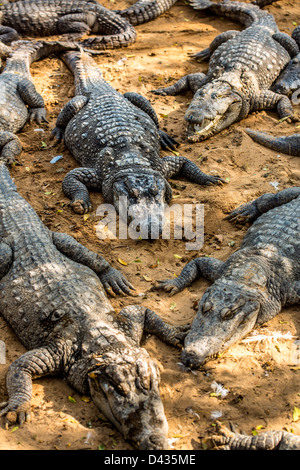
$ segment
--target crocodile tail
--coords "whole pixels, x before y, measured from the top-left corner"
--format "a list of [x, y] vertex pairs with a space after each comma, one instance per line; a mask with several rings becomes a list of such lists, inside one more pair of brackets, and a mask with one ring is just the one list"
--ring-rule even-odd
[[193, 9], [198, 10], [202, 10], [207, 9], [214, 5], [214, 2], [213, 2], [209, 0], [190, 0], [189, 2]]
[[60, 56], [69, 69], [74, 75], [75, 85], [76, 94], [83, 94], [89, 91], [91, 87], [93, 87], [95, 83], [98, 83], [103, 80], [102, 72], [98, 67], [96, 63], [89, 54], [85, 52], [81, 49], [80, 51], [69, 51], [64, 53]]
[[12, 191], [16, 192], [17, 190], [16, 186], [12, 179], [10, 175], [10, 173], [5, 163], [1, 161], [0, 162], [0, 191], [4, 196], [7, 195], [7, 191]]
[[256, 142], [266, 147], [279, 152], [287, 154], [287, 155], [300, 156], [300, 134], [291, 135], [291, 136], [278, 137], [274, 137], [259, 131], [252, 130], [247, 128], [245, 130], [248, 135]]

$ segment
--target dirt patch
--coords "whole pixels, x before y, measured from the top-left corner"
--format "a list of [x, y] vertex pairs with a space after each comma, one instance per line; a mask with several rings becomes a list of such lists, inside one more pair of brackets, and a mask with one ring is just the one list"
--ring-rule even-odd
[[[101, 194], [92, 193], [93, 210], [87, 219], [72, 212], [62, 191], [62, 181], [67, 171], [78, 166], [63, 144], [55, 145], [50, 136], [59, 111], [74, 94], [73, 77], [62, 62], [53, 57], [32, 65], [32, 76], [38, 91], [44, 96], [49, 120], [49, 125], [27, 124], [19, 135], [24, 147], [20, 160], [24, 164], [11, 170], [20, 194], [25, 197], [50, 229], [68, 233], [89, 248], [104, 255], [114, 267], [120, 268], [143, 296], [136, 300], [155, 311], [171, 324], [184, 324], [191, 321], [195, 314], [194, 306], [209, 284], [201, 279], [180, 294], [171, 298], [166, 293], [148, 292], [155, 280], [169, 278], [178, 273], [188, 261], [203, 253], [224, 260], [239, 247], [247, 228], [238, 228], [223, 219], [230, 210], [267, 192], [275, 192], [272, 182], [279, 182], [279, 189], [300, 185], [299, 158], [277, 154], [254, 143], [242, 130], [247, 127], [287, 136], [298, 131], [295, 125], [279, 121], [274, 112], [258, 112], [207, 141], [193, 145], [185, 140], [184, 114], [192, 95], [188, 93], [178, 97], [157, 97], [150, 90], [170, 83], [188, 73], [206, 70], [207, 64], [198, 64], [188, 56], [207, 47], [219, 32], [242, 28], [234, 22], [194, 11], [186, 2], [180, 0], [170, 11], [154, 21], [137, 27], [138, 37], [136, 43], [129, 48], [113, 51], [110, 57], [99, 57], [95, 59], [103, 71], [106, 80], [120, 92], [131, 91], [139, 92], [150, 100], [158, 114], [162, 128], [180, 142], [179, 152], [199, 165], [205, 173], [222, 175], [229, 182], [222, 187], [203, 188], [183, 179], [173, 181], [176, 203], [205, 203], [205, 242], [202, 251], [186, 251], [184, 242], [179, 240], [156, 240], [152, 242], [128, 240], [100, 242], [96, 234], [96, 209], [104, 201]], [[293, 406], [300, 407], [299, 374], [294, 358], [295, 348], [294, 341], [299, 339], [300, 327], [299, 306], [288, 308], [259, 330], [259, 334], [290, 333], [291, 339], [250, 343], [242, 342], [232, 347], [218, 359], [208, 362], [202, 370], [195, 372], [183, 370], [180, 364], [180, 350], [170, 347], [151, 335], [145, 339], [144, 346], [157, 362], [161, 372], [161, 393], [169, 426], [169, 436], [175, 449], [203, 449], [202, 439], [213, 431], [217, 412], [225, 424], [232, 422], [248, 435], [258, 426], [257, 432], [274, 429], [286, 429], [300, 435], [300, 421], [293, 422]], [[32, 421], [21, 428], [6, 431], [0, 427], [0, 449], [96, 449], [100, 446], [109, 450], [132, 449], [114, 427], [98, 412], [92, 402], [85, 401], [59, 377], [36, 379], [33, 384]], [[6, 343], [6, 365], [0, 365], [0, 401], [6, 400], [5, 375], [9, 364], [24, 352], [24, 348], [4, 319], [0, 317], [0, 339]], [[274, 14], [281, 31], [290, 34], [300, 17], [300, 6], [290, 0], [284, 0], [266, 8]], [[211, 396], [213, 381], [223, 385], [228, 391], [225, 397]], [[133, 302], [130, 298], [117, 298], [111, 300], [116, 310]], [[129, 2], [103, 0], [103, 4], [110, 8], [125, 7]], [[54, 165], [49, 162], [58, 154], [64, 157]], [[121, 267], [117, 258], [125, 260], [128, 264]], [[153, 282], [145, 281], [144, 275], [148, 276]], [[160, 260], [153, 268], [153, 260]]]

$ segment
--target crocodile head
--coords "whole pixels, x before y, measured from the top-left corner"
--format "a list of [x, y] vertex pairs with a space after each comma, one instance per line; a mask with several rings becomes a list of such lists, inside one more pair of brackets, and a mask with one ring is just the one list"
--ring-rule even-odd
[[172, 191], [168, 182], [161, 176], [154, 174], [130, 174], [123, 178], [116, 181], [113, 185], [113, 203], [120, 216], [127, 222], [131, 238], [154, 239], [159, 237], [163, 231], [165, 205], [171, 200]]
[[[289, 95], [294, 92], [300, 89], [300, 52], [290, 61], [288, 65], [272, 87], [272, 90], [276, 93], [287, 95]], [[299, 103], [294, 103], [297, 104]]]
[[228, 285], [217, 281], [209, 288], [208, 288], [200, 301], [197, 314], [192, 324], [191, 329], [185, 339], [185, 348], [182, 354], [182, 360], [185, 365], [191, 368], [198, 368], [209, 359], [226, 350], [233, 344], [237, 342], [251, 331], [256, 323], [261, 309], [261, 298], [259, 293], [255, 293], [254, 289], [248, 290], [237, 283]]
[[137, 448], [143, 450], [162, 450], [168, 448], [167, 437], [168, 426], [159, 392], [159, 385], [160, 377], [157, 365], [143, 348], [129, 349], [121, 353], [108, 352], [99, 359], [99, 367], [89, 374], [89, 383], [90, 391], [93, 401], [98, 408], [116, 427], [123, 435], [125, 439], [131, 442]]
[[243, 101], [241, 97], [233, 88], [229, 83], [216, 80], [205, 85], [196, 91], [190, 105], [185, 114], [185, 119], [187, 122], [187, 139], [192, 142], [198, 142], [206, 139], [218, 133], [229, 126], [233, 123], [238, 120], [243, 106]]

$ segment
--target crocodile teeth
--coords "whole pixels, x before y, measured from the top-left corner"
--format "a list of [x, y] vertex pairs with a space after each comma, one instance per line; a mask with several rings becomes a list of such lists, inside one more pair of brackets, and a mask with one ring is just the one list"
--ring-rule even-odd
[[214, 125], [214, 121], [210, 121], [205, 127], [201, 127], [201, 125], [199, 124], [194, 124], [194, 125], [193, 129], [196, 134], [202, 134], [209, 129]]

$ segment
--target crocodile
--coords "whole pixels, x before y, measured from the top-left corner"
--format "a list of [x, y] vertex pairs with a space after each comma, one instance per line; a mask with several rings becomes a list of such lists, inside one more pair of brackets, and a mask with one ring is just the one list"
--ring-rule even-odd
[[[95, 49], [109, 49], [128, 46], [136, 41], [136, 32], [132, 25], [124, 18], [94, 1], [64, 0], [25, 0], [0, 6], [0, 11], [1, 25], [5, 27], [11, 27], [18, 33], [23, 36], [30, 36], [41, 37], [53, 35], [61, 35], [70, 40], [76, 40], [88, 34], [97, 34], [97, 36], [85, 39], [80, 42], [82, 46], [91, 47]], [[1, 26], [0, 28], [0, 41], [1, 39]]]
[[92, 209], [88, 189], [102, 191], [104, 198], [109, 204], [113, 204], [116, 210], [128, 222], [138, 219], [142, 239], [153, 235], [153, 231], [158, 237], [162, 231], [165, 206], [172, 199], [172, 190], [168, 181], [170, 177], [180, 174], [199, 184], [222, 184], [222, 179], [218, 176], [211, 176], [202, 172], [195, 163], [182, 156], [174, 155], [161, 158], [159, 154], [160, 147], [175, 149], [176, 141], [159, 128], [157, 116], [149, 101], [137, 93], [128, 92], [123, 95], [110, 86], [103, 78], [101, 71], [93, 59], [87, 53], [71, 51], [60, 56], [75, 76], [75, 96], [67, 103], [58, 116], [53, 134], [59, 142], [63, 137], [66, 146], [82, 167], [71, 170], [63, 179], [63, 190], [66, 196], [70, 198], [73, 210], [78, 213], [85, 213]]
[[78, 49], [77, 44], [65, 41], [14, 41], [8, 51], [4, 51], [5, 56], [9, 53], [5, 66], [0, 76], [0, 144], [1, 154], [0, 159], [10, 165], [16, 161], [16, 157], [22, 152], [22, 145], [16, 133], [20, 131], [28, 120], [31, 122], [34, 120], [39, 123], [43, 122], [47, 122], [43, 97], [37, 92], [32, 80], [30, 69], [32, 62], [42, 59], [53, 53], [70, 49]]
[[255, 5], [231, 1], [224, 1], [217, 3], [206, 0], [192, 0], [191, 4], [196, 10], [208, 8], [217, 14], [239, 21], [246, 26], [241, 32], [233, 30], [222, 33], [215, 38], [209, 48], [195, 55], [198, 61], [209, 59], [208, 70], [207, 74], [197, 73], [186, 75], [169, 87], [153, 90], [154, 94], [165, 95], [175, 95], [191, 89], [194, 95], [185, 114], [185, 120], [187, 124], [187, 140], [193, 142], [198, 142], [208, 138], [218, 133], [232, 124], [245, 118], [253, 111], [276, 108], [281, 119], [289, 116], [289, 120], [294, 121], [299, 119], [294, 115], [292, 104], [287, 96], [273, 92], [270, 87], [291, 59], [299, 52], [299, 48], [295, 40], [286, 34], [279, 31], [274, 18], [271, 14]]
[[159, 391], [159, 373], [157, 364], [140, 345], [143, 332], [152, 333], [174, 346], [178, 346], [185, 334], [186, 327], [177, 327], [166, 324], [154, 311], [139, 305], [128, 305], [117, 314], [106, 294], [131, 294], [134, 288], [121, 272], [113, 268], [102, 256], [89, 250], [67, 234], [51, 231], [45, 226], [29, 203], [19, 195], [6, 165], [0, 162], [0, 312], [13, 329], [28, 351], [10, 364], [6, 378], [8, 400], [1, 404], [1, 416], [5, 416], [5, 425], [8, 429], [14, 422], [22, 425], [30, 419], [30, 404], [32, 392], [32, 380], [37, 377], [59, 374], [79, 393], [90, 396], [97, 409], [104, 414], [132, 445], [140, 449], [167, 449], [167, 423]]
[[209, 439], [213, 445], [212, 450], [248, 450], [254, 451], [277, 450], [300, 450], [300, 436], [298, 436], [293, 433], [283, 430], [274, 430], [260, 433], [256, 435], [250, 436], [238, 433], [235, 430], [229, 429], [221, 423], [217, 423], [217, 427], [218, 435], [214, 435]]
[[268, 321], [279, 313], [285, 305], [300, 303], [300, 187], [292, 187], [273, 194], [265, 194], [253, 201], [245, 204], [230, 213], [227, 218], [232, 221], [247, 221], [254, 222], [247, 232], [240, 248], [224, 262], [212, 257], [199, 257], [189, 262], [183, 269], [178, 278], [160, 281], [153, 288], [162, 289], [173, 295], [181, 291], [192, 283], [199, 275], [214, 283], [206, 290], [199, 303], [197, 314], [185, 339], [182, 360], [188, 367], [197, 368], [210, 358], [226, 350], [256, 327]]

